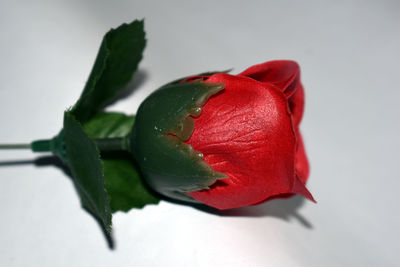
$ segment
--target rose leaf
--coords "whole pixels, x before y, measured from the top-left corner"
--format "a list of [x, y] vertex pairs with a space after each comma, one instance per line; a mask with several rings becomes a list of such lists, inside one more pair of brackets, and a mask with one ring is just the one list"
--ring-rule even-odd
[[111, 29], [104, 37], [92, 70], [89, 76], [88, 80], [80, 98], [75, 105], [72, 111], [78, 121], [82, 122], [89, 119], [99, 110], [114, 100], [123, 93], [137, 68], [142, 56], [143, 51], [146, 44], [145, 33], [143, 27], [144, 22], [136, 20], [129, 24], [123, 24], [115, 29]]
[[95, 144], [87, 135], [83, 130], [82, 126], [75, 118], [71, 112], [65, 112], [64, 121], [64, 136], [67, 160], [68, 164], [73, 176], [74, 182], [81, 200], [82, 205], [100, 221], [108, 233], [111, 229], [111, 220], [112, 218], [108, 196], [105, 187], [102, 164], [99, 152]]

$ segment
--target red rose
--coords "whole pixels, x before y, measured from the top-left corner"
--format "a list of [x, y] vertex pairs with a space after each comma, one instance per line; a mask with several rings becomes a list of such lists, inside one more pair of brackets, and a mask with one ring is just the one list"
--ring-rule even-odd
[[314, 200], [305, 185], [309, 172], [308, 164], [299, 128], [304, 106], [304, 93], [300, 81], [298, 64], [291, 61], [273, 61], [252, 67], [236, 76], [223, 73], [195, 76], [165, 85], [154, 92], [143, 101], [138, 110], [134, 127], [129, 138], [130, 151], [138, 162], [146, 182], [152, 189], [169, 198], [193, 202], [199, 202], [220, 209], [227, 209], [256, 204], [277, 197], [288, 197], [297, 193]]
[[309, 173], [309, 167], [299, 127], [304, 107], [304, 92], [300, 80], [300, 71], [297, 62], [280, 60], [268, 62], [251, 67], [238, 75], [216, 74], [209, 76], [197, 76], [184, 81], [196, 80], [200, 78], [207, 82], [225, 84], [225, 89], [212, 97], [207, 101], [200, 116], [195, 119], [195, 125], [193, 133], [187, 143], [204, 155], [204, 159], [215, 171], [226, 174], [229, 178], [218, 180], [209, 189], [186, 193], [191, 197], [207, 205], [220, 209], [227, 209], [256, 204], [277, 197], [287, 197], [295, 194], [299, 194], [313, 201], [313, 197], [305, 186]]

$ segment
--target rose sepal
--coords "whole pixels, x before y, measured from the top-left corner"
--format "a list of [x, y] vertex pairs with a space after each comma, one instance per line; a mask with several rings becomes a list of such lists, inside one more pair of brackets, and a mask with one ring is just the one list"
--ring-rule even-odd
[[170, 83], [153, 92], [140, 106], [137, 113], [134, 127], [128, 139], [130, 151], [137, 161], [147, 183], [155, 190], [161, 194], [178, 200], [197, 202], [184, 193], [198, 190], [207, 189], [219, 179], [227, 178], [225, 174], [214, 171], [212, 167], [204, 161], [200, 152], [195, 151], [190, 145], [183, 143], [190, 138], [194, 128], [194, 118], [200, 115], [202, 107], [209, 98], [223, 90], [225, 85], [221, 83], [210, 83], [199, 80], [194, 82]]

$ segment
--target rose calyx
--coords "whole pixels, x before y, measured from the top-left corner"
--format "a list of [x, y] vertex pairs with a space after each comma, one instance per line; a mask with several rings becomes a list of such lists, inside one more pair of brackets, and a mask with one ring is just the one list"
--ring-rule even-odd
[[189, 145], [184, 142], [191, 137], [194, 127], [194, 117], [199, 116], [206, 101], [212, 96], [224, 89], [224, 84], [198, 81], [194, 82], [188, 82], [168, 84], [162, 87], [150, 95], [140, 106], [137, 113], [134, 127], [129, 137], [129, 149], [139, 164], [146, 182], [156, 191], [163, 195], [180, 200], [197, 202], [182, 192], [187, 192], [207, 189], [219, 179], [227, 177], [223, 173], [215, 172], [211, 166], [204, 161], [200, 152], [196, 151]]

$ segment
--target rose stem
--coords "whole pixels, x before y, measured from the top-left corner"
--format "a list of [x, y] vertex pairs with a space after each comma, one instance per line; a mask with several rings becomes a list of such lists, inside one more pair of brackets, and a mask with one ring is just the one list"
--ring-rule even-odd
[[[29, 149], [35, 152], [54, 152], [55, 145], [54, 143], [54, 139], [49, 139], [47, 140], [40, 140], [34, 141], [29, 144], [0, 144], [0, 150], [13, 149]], [[120, 151], [127, 151], [128, 147], [126, 138], [100, 138], [93, 140], [98, 148], [101, 152]]]
[[128, 142], [127, 144], [128, 139], [126, 138], [117, 137], [115, 138], [105, 138], [95, 139], [93, 140], [98, 148], [101, 152], [113, 152], [124, 151], [128, 151]]
[[0, 144], [0, 149], [31, 149], [31, 144]]

